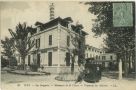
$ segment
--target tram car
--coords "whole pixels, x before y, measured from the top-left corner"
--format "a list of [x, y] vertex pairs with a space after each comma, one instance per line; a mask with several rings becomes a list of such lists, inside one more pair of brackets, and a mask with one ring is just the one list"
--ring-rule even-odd
[[95, 82], [93, 83], [98, 82], [99, 82], [99, 81], [101, 78], [101, 63], [98, 62], [98, 60], [96, 60], [93, 58], [87, 58], [86, 61], [85, 65], [86, 75], [85, 73], [84, 81], [92, 83]]

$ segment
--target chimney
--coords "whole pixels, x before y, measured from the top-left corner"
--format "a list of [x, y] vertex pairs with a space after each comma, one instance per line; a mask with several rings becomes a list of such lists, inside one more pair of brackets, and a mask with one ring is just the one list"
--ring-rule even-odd
[[41, 32], [40, 31], [40, 27], [38, 25], [37, 29], [37, 33]]
[[68, 29], [71, 30], [72, 30], [71, 24], [72, 25], [70, 21], [68, 24]]
[[53, 20], [55, 18], [54, 11], [54, 3], [51, 3], [50, 6], [50, 20]]

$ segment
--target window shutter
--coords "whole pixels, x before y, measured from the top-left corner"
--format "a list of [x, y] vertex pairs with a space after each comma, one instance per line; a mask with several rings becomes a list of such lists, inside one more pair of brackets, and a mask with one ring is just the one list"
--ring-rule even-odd
[[52, 35], [49, 35], [49, 45], [52, 45]]

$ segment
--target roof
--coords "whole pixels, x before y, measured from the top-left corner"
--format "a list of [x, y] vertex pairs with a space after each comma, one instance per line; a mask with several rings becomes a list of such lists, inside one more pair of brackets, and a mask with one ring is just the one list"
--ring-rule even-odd
[[[67, 28], [68, 28], [68, 24], [74, 21], [70, 18], [72, 17], [67, 17], [63, 19], [61, 17], [57, 17], [59, 18], [56, 18], [46, 23], [37, 22], [36, 21], [35, 26], [39, 27], [41, 31], [42, 31], [49, 28], [54, 26], [58, 24], [59, 23], [63, 26]], [[82, 30], [83, 28], [83, 27], [80, 23], [80, 25], [71, 25], [71, 26], [74, 32], [75, 30], [76, 33], [80, 33], [78, 32], [81, 31], [83, 35], [86, 35], [89, 34]], [[32, 32], [35, 32], [31, 34], [33, 34], [36, 33], [35, 29], [37, 28], [33, 29], [34, 31]]]
[[94, 48], [92, 49], [103, 50], [98, 48], [97, 48], [93, 46], [87, 45], [85, 45], [85, 47]]

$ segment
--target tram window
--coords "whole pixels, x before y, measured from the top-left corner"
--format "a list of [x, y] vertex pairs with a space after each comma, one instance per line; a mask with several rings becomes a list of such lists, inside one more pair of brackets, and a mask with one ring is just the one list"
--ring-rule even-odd
[[113, 58], [111, 55], [110, 57], [111, 61]]
[[104, 56], [102, 56], [102, 60], [105, 60], [107, 58]]

